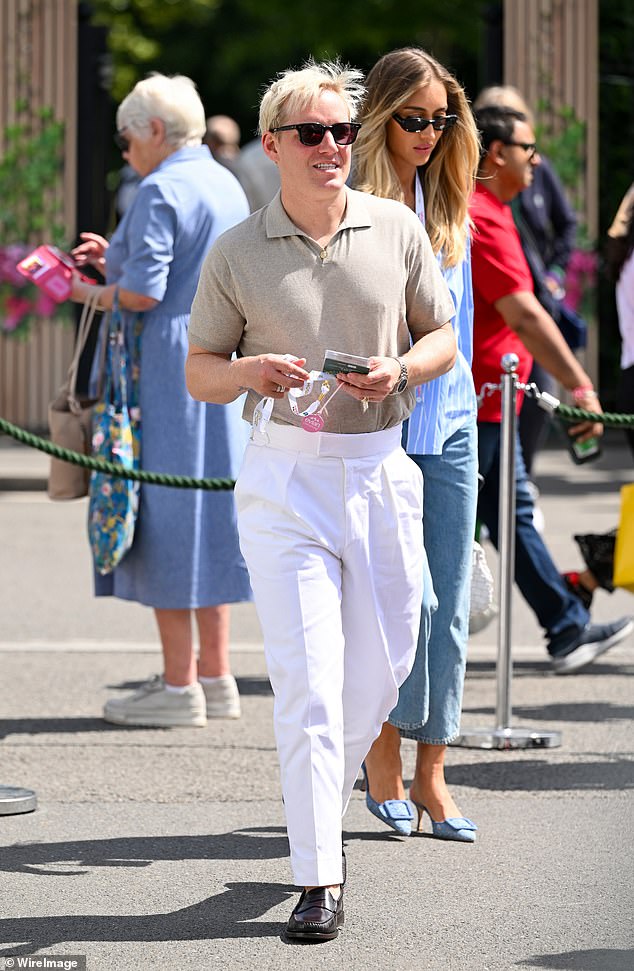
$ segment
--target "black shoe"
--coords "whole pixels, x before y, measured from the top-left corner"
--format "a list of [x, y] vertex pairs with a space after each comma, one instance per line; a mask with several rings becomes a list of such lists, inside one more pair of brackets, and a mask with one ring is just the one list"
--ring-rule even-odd
[[552, 654], [552, 665], [555, 672], [559, 674], [571, 673], [580, 669], [590, 663], [596, 658], [628, 636], [634, 629], [634, 619], [626, 617], [609, 624], [589, 624], [574, 636], [569, 644], [564, 645], [560, 643], [556, 645], [556, 652]]
[[326, 887], [320, 887], [310, 890], [304, 890], [288, 921], [286, 934], [289, 939], [313, 942], [332, 940], [337, 937], [339, 928], [344, 924], [343, 893], [343, 888], [337, 901]]

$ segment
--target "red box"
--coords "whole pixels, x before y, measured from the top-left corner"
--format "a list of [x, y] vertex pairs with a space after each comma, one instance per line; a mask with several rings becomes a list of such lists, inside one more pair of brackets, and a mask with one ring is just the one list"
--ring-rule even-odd
[[18, 271], [28, 279], [39, 287], [56, 302], [63, 302], [69, 298], [72, 287], [72, 271], [76, 268], [72, 258], [56, 247], [49, 245], [43, 245], [38, 247], [30, 254], [17, 264]]

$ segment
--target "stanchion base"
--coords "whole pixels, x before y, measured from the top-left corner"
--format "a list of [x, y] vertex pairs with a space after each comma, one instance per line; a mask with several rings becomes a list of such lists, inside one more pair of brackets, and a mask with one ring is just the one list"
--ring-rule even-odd
[[0, 785], [0, 816], [5, 815], [17, 814], [31, 812], [35, 810], [37, 806], [37, 798], [34, 791], [22, 788]]
[[562, 732], [537, 730], [525, 728], [493, 729], [475, 728], [464, 732], [453, 741], [450, 745], [458, 747], [505, 750], [533, 748], [552, 748], [562, 746]]

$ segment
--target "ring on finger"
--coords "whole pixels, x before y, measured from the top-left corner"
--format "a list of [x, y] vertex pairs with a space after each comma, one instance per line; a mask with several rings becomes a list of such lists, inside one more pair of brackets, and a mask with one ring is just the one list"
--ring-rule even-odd
[[285, 388], [281, 385], [279, 383], [276, 387], [276, 392], [279, 393], [280, 393], [284, 392]]

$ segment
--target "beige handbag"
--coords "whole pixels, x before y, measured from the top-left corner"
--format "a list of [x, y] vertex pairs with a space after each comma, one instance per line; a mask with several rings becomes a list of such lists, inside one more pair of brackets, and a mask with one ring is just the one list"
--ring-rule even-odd
[[472, 556], [472, 570], [470, 604], [469, 625], [469, 633], [474, 634], [484, 629], [496, 615], [498, 611], [494, 601], [494, 579], [487, 562], [484, 549], [478, 542], [474, 540]]
[[[79, 398], [75, 392], [80, 358], [87, 341], [98, 305], [101, 288], [95, 286], [95, 291], [83, 306], [73, 355], [66, 381], [53, 401], [49, 404], [48, 415], [50, 438], [54, 444], [87, 455], [91, 452], [91, 432], [92, 410], [101, 393], [101, 373], [104, 368], [100, 367], [98, 394], [95, 398]], [[48, 481], [48, 494], [51, 499], [60, 500], [79, 498], [87, 495], [90, 471], [83, 467], [52, 457]]]

